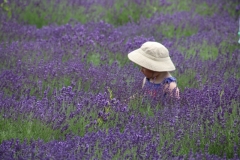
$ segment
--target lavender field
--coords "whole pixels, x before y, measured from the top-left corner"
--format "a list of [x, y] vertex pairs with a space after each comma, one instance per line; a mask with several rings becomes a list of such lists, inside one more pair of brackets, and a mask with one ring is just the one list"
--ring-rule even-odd
[[[240, 47], [238, 34], [239, 28], [240, 2], [236, 0], [111, 0], [27, 0], [23, 1], [5, 0], [0, 0], [0, 143], [0, 160], [19, 159], [24, 160], [30, 159], [59, 160], [89, 159], [93, 160], [128, 159], [136, 160], [181, 159], [240, 159]], [[129, 61], [127, 54], [140, 46], [147, 41], [157, 41], [166, 46], [177, 69], [171, 73], [177, 80], [181, 98], [177, 100], [166, 99], [158, 103], [141, 103], [141, 97], [129, 99], [133, 94], [142, 94], [142, 80], [144, 76], [136, 65]]]

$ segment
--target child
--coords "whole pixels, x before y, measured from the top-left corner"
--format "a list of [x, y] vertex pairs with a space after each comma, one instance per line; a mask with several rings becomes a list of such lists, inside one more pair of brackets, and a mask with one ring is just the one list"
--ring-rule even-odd
[[[240, 15], [239, 18], [239, 29], [238, 34], [239, 38], [238, 42], [240, 45]], [[240, 5], [238, 6], [239, 8], [240, 11]]]
[[179, 90], [177, 87], [176, 78], [175, 78], [168, 72], [175, 70], [175, 67], [169, 56], [169, 52], [167, 48], [161, 44], [157, 42], [153, 42], [149, 41], [150, 42], [145, 42], [140, 48], [135, 50], [128, 54], [128, 58], [132, 61], [137, 64], [141, 67], [141, 72], [145, 75], [142, 86], [144, 93], [144, 95], [152, 98], [156, 98], [158, 93], [160, 93], [159, 90], [164, 92], [162, 93], [164, 98], [167, 95], [179, 99]]

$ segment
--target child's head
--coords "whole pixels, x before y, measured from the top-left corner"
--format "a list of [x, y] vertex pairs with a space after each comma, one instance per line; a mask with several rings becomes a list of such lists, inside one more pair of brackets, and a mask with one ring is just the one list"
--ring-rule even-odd
[[128, 58], [135, 63], [141, 66], [143, 70], [144, 69], [145, 69], [147, 74], [151, 72], [166, 72], [175, 70], [175, 67], [170, 57], [169, 56], [169, 52], [167, 48], [161, 44], [157, 42], [153, 42], [149, 41], [150, 42], [145, 42], [140, 48], [135, 50], [128, 54]]

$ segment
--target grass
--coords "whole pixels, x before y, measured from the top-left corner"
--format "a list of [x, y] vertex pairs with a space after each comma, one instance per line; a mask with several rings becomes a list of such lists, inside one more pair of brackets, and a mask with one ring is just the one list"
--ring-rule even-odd
[[[15, 5], [15, 3], [5, 3], [2, 7], [4, 11], [8, 13], [11, 18], [12, 13], [9, 11], [13, 11], [19, 15], [19, 20], [27, 23], [32, 25], [36, 25], [39, 29], [40, 28], [53, 22], [59, 25], [68, 23], [73, 20], [83, 23], [90, 21], [88, 20], [95, 21], [102, 19], [108, 23], [116, 25], [116, 26], [125, 24], [129, 22], [137, 22], [142, 17], [150, 18], [156, 13], [168, 14], [172, 14], [176, 12], [183, 11], [191, 11], [191, 9], [194, 9], [195, 13], [205, 16], [209, 16], [222, 11], [214, 5], [210, 6], [205, 2], [197, 3], [186, 0], [177, 1], [173, 0], [168, 0], [167, 2], [168, 4], [157, 1], [151, 1], [149, 0], [138, 3], [134, 2], [130, 2], [126, 0], [116, 0], [113, 6], [109, 6], [105, 7], [97, 4], [91, 6], [88, 10], [82, 6], [72, 5], [68, 4], [65, 0], [57, 4], [52, 1], [41, 1], [41, 3], [36, 1], [32, 1], [25, 7], [23, 9]], [[224, 9], [234, 16], [235, 12], [229, 8], [234, 6], [234, 3], [228, 7], [224, 5]], [[193, 6], [191, 8], [187, 6]]]
[[224, 54], [231, 53], [236, 50], [238, 49], [238, 44], [231, 44], [226, 41], [222, 41], [219, 46], [217, 46], [214, 44], [210, 44], [205, 40], [203, 40], [201, 44], [201, 42], [198, 44], [189, 42], [191, 43], [187, 44], [190, 46], [186, 48], [187, 47], [179, 46], [177, 47], [180, 52], [186, 57], [184, 58], [189, 58], [193, 56], [199, 55], [202, 61], [203, 60], [215, 60], [218, 56], [219, 53]]
[[214, 4], [211, 6], [209, 6], [206, 2], [202, 2], [202, 4], [200, 5], [196, 5], [195, 8], [195, 13], [200, 15], [207, 16], [211, 16], [217, 12], [215, 11], [219, 11], [218, 10], [216, 6], [216, 4]]
[[61, 3], [57, 4], [56, 4], [52, 1], [41, 1], [41, 3], [36, 1], [31, 1], [24, 9], [20, 8], [13, 3], [9, 7], [14, 9], [14, 13], [19, 13], [19, 19], [31, 25], [36, 25], [37, 28], [41, 28], [54, 22], [59, 25], [68, 23], [71, 19], [74, 19], [83, 23], [85, 23], [87, 18], [88, 18], [86, 14], [84, 14], [85, 9], [84, 7], [70, 6], [68, 5], [67, 1], [61, 1]]
[[179, 88], [182, 93], [187, 85], [190, 88], [197, 88], [197, 86], [198, 88], [197, 83], [195, 79], [196, 71], [192, 70], [193, 69], [188, 69], [187, 71], [186, 69], [184, 73], [175, 73], [177, 74], [173, 76], [176, 77], [177, 77], [177, 82], [178, 88]]
[[164, 23], [162, 24], [156, 29], [158, 33], [159, 32], [162, 33], [165, 38], [170, 38], [168, 39], [175, 38], [178, 40], [182, 37], [188, 37], [197, 33], [198, 32], [198, 28], [196, 27], [191, 26], [191, 24], [183, 24], [177, 27], [175, 25], [171, 24]]
[[198, 54], [202, 60], [206, 60], [211, 59], [213, 60], [217, 58], [219, 50], [219, 48], [218, 47], [213, 45], [209, 45], [207, 41], [205, 41], [201, 44], [191, 44], [189, 48], [185, 48], [181, 46], [178, 47], [181, 52], [182, 53], [183, 53], [186, 58], [190, 58], [192, 56], [196, 56]]
[[59, 130], [53, 130], [52, 127], [46, 124], [45, 124], [39, 120], [28, 117], [27, 118], [23, 118], [19, 116], [17, 119], [7, 118], [0, 117], [0, 143], [5, 140], [16, 139], [16, 138], [20, 140], [22, 142], [25, 140], [30, 140], [35, 139], [33, 140], [41, 139], [47, 142], [51, 140], [57, 139], [61, 139], [62, 137]]

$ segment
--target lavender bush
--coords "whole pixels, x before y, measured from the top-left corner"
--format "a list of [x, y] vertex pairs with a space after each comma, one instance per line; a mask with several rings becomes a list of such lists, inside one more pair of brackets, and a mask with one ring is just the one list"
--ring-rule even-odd
[[[0, 159], [240, 159], [240, 96], [240, 53], [237, 34], [239, 26], [234, 14], [234, 8], [240, 2], [234, 1], [203, 1], [197, 0], [189, 1], [185, 0], [137, 1], [97, 1], [79, 1], [69, 0], [68, 2], [60, 0], [42, 1], [16, 1], [0, 1], [0, 56], [1, 60], [0, 69], [0, 110], [1, 114], [0, 123]], [[171, 57], [176, 66], [177, 70], [172, 73], [178, 80], [181, 99], [176, 101], [169, 98], [163, 101], [154, 103], [141, 103], [141, 97], [129, 100], [130, 96], [137, 93], [141, 94], [141, 88], [143, 76], [135, 65], [127, 59], [127, 53], [141, 46], [145, 41], [159, 41], [169, 49]]]

